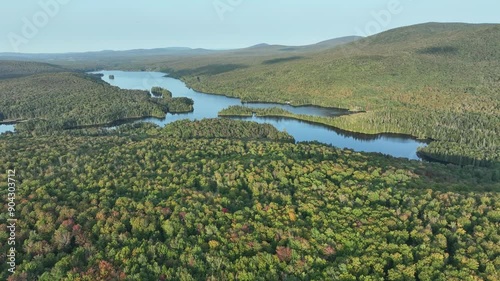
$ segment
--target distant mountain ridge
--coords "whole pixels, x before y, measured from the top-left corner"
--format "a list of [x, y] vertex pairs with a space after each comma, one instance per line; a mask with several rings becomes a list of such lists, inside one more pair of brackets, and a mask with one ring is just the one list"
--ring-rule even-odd
[[323, 41], [309, 45], [297, 46], [275, 45], [264, 43], [257, 44], [249, 47], [223, 50], [215, 50], [200, 48], [178, 47], [173, 47], [146, 49], [116, 50], [109, 50], [82, 52], [54, 53], [41, 53], [37, 54], [27, 53], [16, 53], [8, 52], [0, 53], [0, 59], [7, 60], [29, 60], [44, 61], [75, 60], [75, 61], [101, 58], [113, 58], [145, 56], [168, 56], [199, 55], [217, 53], [245, 51], [258, 49], [263, 51], [274, 50], [279, 50], [283, 51], [290, 50], [316, 50], [332, 48], [341, 44], [349, 43], [360, 39], [363, 37], [353, 36], [347, 36]]
[[48, 73], [62, 72], [69, 71], [61, 67], [52, 64], [35, 62], [21, 61], [4, 60], [0, 60], [0, 79], [21, 77], [35, 74]]
[[500, 24], [437, 23], [433, 22], [393, 29], [371, 36], [333, 47], [317, 48], [281, 48], [266, 46], [250, 51], [236, 51], [226, 54], [192, 57], [180, 60], [168, 60], [153, 62], [159, 69], [184, 80], [188, 86], [201, 92], [222, 93], [249, 101], [291, 103], [295, 105], [309, 104], [365, 111], [364, 113], [326, 120], [321, 122], [346, 130], [371, 134], [385, 132], [408, 134], [421, 138], [437, 139], [419, 152], [424, 156], [459, 164], [484, 165], [493, 165], [500, 162], [500, 126], [500, 91]]
[[175, 55], [179, 56], [189, 54], [201, 54], [215, 52], [211, 50], [201, 49], [193, 49], [185, 47], [171, 47], [167, 48], [143, 49], [123, 50], [117, 51], [113, 50], [109, 50], [85, 52], [57, 53], [43, 53], [39, 54], [21, 53], [0, 53], [0, 59], [19, 60], [41, 60], [45, 61], [56, 60], [76, 60], [74, 61], [82, 60], [104, 58], [113, 58], [141, 56]]

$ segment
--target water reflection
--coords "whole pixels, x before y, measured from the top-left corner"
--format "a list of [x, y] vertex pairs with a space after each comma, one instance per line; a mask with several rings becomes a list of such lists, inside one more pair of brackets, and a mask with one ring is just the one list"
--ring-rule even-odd
[[[268, 123], [280, 130], [288, 132], [298, 141], [317, 141], [343, 148], [348, 148], [358, 151], [383, 153], [397, 157], [402, 157], [412, 159], [419, 159], [416, 153], [418, 146], [426, 146], [426, 143], [405, 135], [387, 134], [370, 135], [353, 133], [316, 124], [312, 124], [297, 120], [284, 118], [254, 117], [244, 118], [234, 118], [254, 121], [260, 123]], [[174, 97], [187, 97], [194, 100], [194, 111], [186, 114], [167, 114], [165, 119], [148, 118], [140, 121], [153, 123], [163, 126], [174, 121], [183, 119], [198, 120], [205, 118], [216, 118], [219, 111], [230, 106], [242, 105], [241, 101], [237, 98], [228, 97], [221, 95], [206, 94], [197, 92], [187, 87], [184, 82], [174, 78], [166, 77], [164, 73], [154, 72], [99, 71], [103, 74], [102, 79], [112, 85], [125, 89], [133, 89], [148, 90], [155, 86], [163, 87], [171, 91]], [[310, 106], [295, 107], [288, 105], [261, 103], [247, 103], [243, 105], [255, 108], [279, 107], [297, 114], [305, 114], [319, 116], [334, 116], [346, 114], [346, 110], [332, 109]], [[114, 75], [114, 79], [109, 79], [109, 75]]]

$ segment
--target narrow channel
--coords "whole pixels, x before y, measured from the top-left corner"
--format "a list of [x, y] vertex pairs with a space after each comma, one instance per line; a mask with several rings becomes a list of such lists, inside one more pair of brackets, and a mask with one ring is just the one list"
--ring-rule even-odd
[[[398, 157], [418, 160], [417, 148], [427, 144], [410, 136], [391, 134], [384, 134], [370, 135], [347, 132], [342, 130], [292, 119], [285, 118], [253, 117], [234, 118], [254, 121], [260, 123], [269, 123], [281, 131], [285, 131], [292, 135], [296, 141], [316, 141], [342, 148], [346, 148], [366, 152], [376, 152]], [[125, 89], [132, 89], [149, 90], [155, 86], [166, 88], [171, 91], [174, 97], [187, 97], [194, 100], [194, 112], [182, 114], [167, 114], [164, 119], [146, 118], [138, 122], [150, 122], [162, 126], [180, 119], [199, 120], [205, 118], [217, 118], [220, 110], [235, 105], [242, 105], [240, 99], [219, 95], [201, 93], [187, 87], [184, 82], [170, 77], [166, 77], [166, 73], [154, 72], [98, 71], [103, 75], [102, 79], [112, 85]], [[276, 106], [294, 113], [321, 116], [335, 116], [345, 114], [345, 110], [341, 110], [310, 106], [293, 107], [289, 105], [264, 103], [247, 103], [242, 104], [253, 108], [262, 108]], [[110, 79], [111, 74], [114, 78]]]

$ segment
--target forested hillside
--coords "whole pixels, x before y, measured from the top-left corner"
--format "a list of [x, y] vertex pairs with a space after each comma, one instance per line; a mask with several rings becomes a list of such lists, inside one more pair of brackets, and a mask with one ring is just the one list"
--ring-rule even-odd
[[17, 125], [19, 130], [33, 130], [38, 128], [44, 130], [48, 128], [67, 128], [85, 125], [103, 124], [122, 119], [152, 116], [161, 118], [165, 115], [163, 107], [151, 99], [149, 93], [145, 91], [129, 90], [123, 90], [109, 85], [96, 78], [84, 74], [66, 73], [50, 73], [14, 79], [0, 80], [0, 111], [6, 119], [20, 119], [29, 121]]
[[290, 102], [295, 105], [310, 104], [367, 111], [363, 113], [326, 121], [342, 129], [366, 133], [392, 132], [409, 134], [422, 138], [429, 138], [438, 140], [425, 151], [428, 156], [460, 164], [490, 165], [499, 162], [500, 100], [500, 25], [490, 24], [483, 25], [431, 23], [395, 29], [335, 48], [319, 52], [282, 51], [279, 55], [252, 55], [224, 54], [197, 56], [190, 58], [164, 60], [162, 69], [173, 76], [182, 78], [189, 86], [201, 91], [236, 96], [248, 101]]
[[46, 63], [42, 63], [21, 61], [16, 61], [0, 60], [0, 79], [20, 77], [27, 76], [35, 74], [46, 73], [61, 72], [68, 71], [63, 68], [58, 66]]
[[[258, 124], [228, 120], [181, 122], [163, 129], [147, 124], [134, 124], [92, 136], [98, 129], [65, 132], [58, 136], [2, 135], [0, 139], [0, 164], [2, 170], [15, 169], [18, 228], [16, 243], [18, 267], [9, 280], [408, 280], [497, 280], [500, 263], [500, 204], [498, 171], [480, 168], [449, 166], [397, 159], [373, 154], [362, 154], [318, 144], [248, 141], [227, 139], [185, 138], [186, 128], [196, 128], [197, 136], [210, 136], [214, 122], [235, 122], [228, 127], [240, 125], [234, 137], [251, 135]], [[8, 212], [4, 203], [1, 211], [0, 240], [7, 241], [6, 216]], [[0, 195], [6, 199], [7, 185], [5, 173], [0, 174]], [[0, 257], [1, 278], [7, 278], [5, 255]], [[1, 251], [6, 254], [8, 245], [2, 243]]]
[[[433, 141], [428, 145], [419, 149], [418, 154], [425, 158], [441, 160], [462, 165], [469, 165], [495, 167], [499, 167], [500, 151], [498, 147], [500, 128], [498, 117], [494, 115], [464, 114], [458, 117], [451, 115], [445, 116], [450, 123], [455, 122], [456, 126], [440, 128], [436, 131], [419, 131], [419, 125], [425, 127], [425, 122], [438, 123], [438, 116], [430, 111], [424, 119], [417, 116], [418, 112], [412, 111], [416, 116], [409, 115], [408, 112], [400, 115], [396, 112], [389, 112], [379, 116], [380, 122], [374, 122], [373, 111], [361, 114], [357, 113], [334, 118], [294, 114], [281, 108], [275, 107], [263, 109], [258, 109], [241, 106], [232, 106], [219, 112], [219, 116], [250, 116], [254, 113], [258, 116], [267, 116], [291, 118], [333, 127], [347, 127], [351, 131], [360, 131], [373, 134], [380, 132], [391, 132], [388, 122], [391, 118], [397, 120], [398, 127], [405, 127], [414, 128], [411, 134], [421, 138], [426, 138], [426, 132], [431, 133], [438, 141]], [[451, 141], [439, 141], [444, 139], [458, 140], [471, 144], [470, 148], [466, 149], [458, 143]], [[464, 135], [462, 131], [468, 131], [474, 133]], [[485, 131], [484, 127], [491, 127]]]
[[[307, 48], [261, 45], [238, 51], [183, 50], [181, 56], [164, 49], [144, 60], [133, 52], [117, 53], [99, 62], [105, 66], [163, 70], [202, 91], [241, 97], [245, 101], [265, 101], [349, 108], [353, 114], [336, 117], [298, 115], [279, 108], [253, 109], [241, 106], [228, 107], [220, 115], [284, 116], [370, 134], [388, 132], [409, 134], [434, 141], [418, 152], [424, 156], [461, 165], [448, 165], [396, 158], [376, 153], [361, 153], [313, 142], [295, 143], [293, 137], [267, 124], [226, 119], [180, 120], [161, 127], [148, 123], [135, 123], [114, 127], [104, 126], [120, 120], [151, 116], [161, 118], [168, 112], [193, 111], [193, 99], [173, 96], [168, 89], [154, 87], [149, 91], [123, 90], [105, 83], [96, 75], [77, 73], [49, 64], [0, 61], [0, 121], [17, 120], [16, 131], [0, 135], [0, 197], [4, 199], [0, 214], [0, 280], [63, 280], [84, 281], [109, 280], [271, 280], [427, 281], [500, 280], [500, 95], [500, 25], [432, 24], [396, 29], [334, 48], [339, 41], [324, 42]], [[108, 52], [84, 55], [71, 69], [101, 66], [85, 56], [105, 57]], [[15, 273], [11, 275], [7, 268], [11, 246], [15, 248]], [[15, 219], [15, 232], [9, 219]]]
[[284, 132], [281, 132], [271, 125], [267, 124], [259, 124], [252, 122], [245, 122], [227, 119], [204, 119], [197, 122], [192, 122], [188, 120], [181, 120], [168, 124], [163, 131], [163, 135], [167, 137], [188, 139], [193, 138], [203, 138], [207, 139], [220, 138], [224, 138], [246, 140], [266, 140], [281, 141], [293, 143], [295, 142], [292, 136]]

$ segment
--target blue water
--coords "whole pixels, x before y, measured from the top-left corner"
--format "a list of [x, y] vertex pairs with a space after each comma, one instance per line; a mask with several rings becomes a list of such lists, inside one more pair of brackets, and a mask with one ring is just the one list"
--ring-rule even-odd
[[14, 132], [15, 130], [15, 125], [11, 124], [0, 124], [0, 134], [7, 132]]
[[[416, 154], [418, 147], [427, 145], [426, 143], [407, 136], [387, 134], [371, 135], [344, 132], [344, 131], [296, 120], [283, 118], [255, 117], [235, 118], [254, 121], [260, 123], [269, 123], [281, 131], [285, 131], [294, 137], [296, 141], [317, 141], [338, 147], [352, 149], [356, 151], [377, 152], [397, 157], [402, 157], [412, 159], [420, 159]], [[154, 123], [163, 126], [171, 122], [182, 119], [199, 120], [205, 118], [216, 118], [221, 110], [233, 105], [242, 105], [240, 99], [217, 95], [199, 93], [187, 87], [184, 82], [174, 78], [166, 77], [164, 73], [154, 72], [99, 71], [104, 75], [102, 79], [112, 85], [125, 89], [132, 89], [149, 90], [155, 86], [166, 88], [172, 92], [173, 97], [188, 97], [194, 100], [194, 112], [182, 114], [167, 114], [164, 119], [147, 118], [141, 121]], [[295, 107], [288, 105], [262, 103], [250, 104], [246, 103], [245, 106], [259, 108], [276, 106], [295, 113], [322, 116], [333, 116], [345, 114], [345, 110], [330, 109], [311, 106]], [[110, 80], [108, 75], [114, 75], [114, 79]]]

